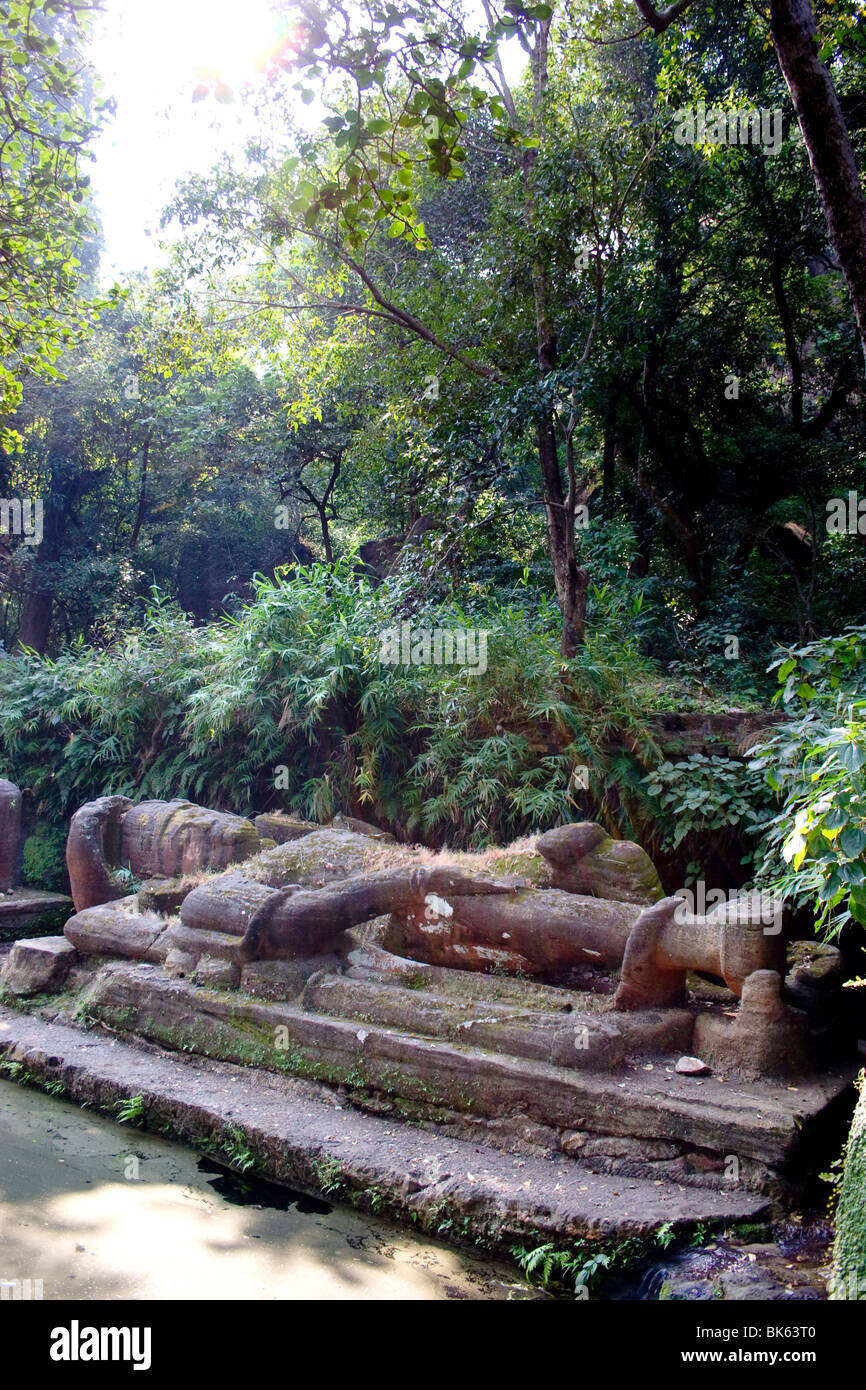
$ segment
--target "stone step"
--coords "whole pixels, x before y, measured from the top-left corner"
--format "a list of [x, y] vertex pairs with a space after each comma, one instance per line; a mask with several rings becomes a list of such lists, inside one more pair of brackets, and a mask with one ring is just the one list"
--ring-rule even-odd
[[517, 1158], [491, 1147], [341, 1107], [336, 1096], [309, 1083], [191, 1055], [174, 1053], [0, 1008], [0, 1056], [18, 1061], [35, 1080], [62, 1082], [69, 1099], [116, 1113], [117, 1102], [141, 1095], [145, 1127], [191, 1144], [236, 1143], [239, 1131], [265, 1177], [386, 1214], [448, 1238], [477, 1240], [489, 1249], [510, 1253], [514, 1244], [592, 1242], [595, 1250], [633, 1236], [648, 1237], [664, 1223], [685, 1234], [699, 1223], [711, 1230], [767, 1214], [768, 1201], [742, 1189], [721, 1192], [592, 1173], [570, 1158]]
[[687, 1009], [625, 1014], [583, 1007], [593, 996], [573, 993], [574, 1004], [530, 996], [521, 1004], [450, 996], [427, 989], [419, 991], [392, 981], [384, 983], [327, 973], [312, 978], [304, 989], [301, 1006], [305, 1011], [370, 1022], [417, 1037], [438, 1037], [486, 1051], [539, 1061], [560, 1067], [612, 1071], [623, 1063], [627, 1051], [683, 1051], [690, 1045], [694, 1021]]
[[856, 1068], [838, 1069], [789, 1084], [783, 1081], [728, 1082], [714, 1076], [699, 1080], [674, 1073], [675, 1055], [654, 1063], [635, 1063], [616, 1072], [575, 1071], [537, 1061], [487, 1052], [463, 1044], [415, 1036], [361, 1020], [311, 1014], [290, 1003], [250, 1000], [236, 993], [220, 994], [165, 977], [155, 965], [118, 963], [101, 968], [83, 999], [88, 1012], [110, 1025], [179, 1049], [301, 1075], [404, 1099], [434, 1112], [439, 1107], [498, 1121], [518, 1113], [554, 1129], [677, 1141], [713, 1152], [752, 1159], [774, 1167], [790, 1164], [812, 1141], [812, 1126], [850, 1091]]

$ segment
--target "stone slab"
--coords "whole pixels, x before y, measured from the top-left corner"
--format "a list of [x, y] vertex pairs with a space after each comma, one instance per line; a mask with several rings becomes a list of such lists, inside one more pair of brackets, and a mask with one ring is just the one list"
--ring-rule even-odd
[[18, 997], [27, 997], [44, 992], [51, 993], [61, 988], [71, 968], [78, 960], [77, 952], [68, 940], [63, 936], [38, 938], [16, 942], [6, 960], [0, 978], [0, 987]]
[[31, 1075], [43, 1081], [61, 1080], [69, 1099], [113, 1111], [118, 1099], [141, 1095], [145, 1127], [192, 1144], [241, 1129], [263, 1176], [333, 1198], [335, 1181], [341, 1198], [449, 1237], [482, 1241], [486, 1247], [509, 1253], [515, 1242], [621, 1240], [628, 1236], [649, 1236], [665, 1222], [684, 1234], [699, 1222], [711, 1228], [766, 1215], [768, 1201], [745, 1191], [719, 1192], [595, 1174], [568, 1157], [516, 1159], [495, 1149], [343, 1108], [332, 1094], [295, 1079], [141, 1045], [0, 1008], [0, 1056], [20, 1061]]
[[0, 939], [22, 933], [50, 914], [64, 912], [71, 914], [73, 907], [72, 899], [66, 895], [20, 887], [7, 892], [0, 896]]
[[649, 1070], [639, 1062], [619, 1072], [577, 1071], [435, 1039], [415, 1037], [368, 1022], [311, 1014], [289, 1003], [256, 1001], [196, 989], [183, 980], [169, 980], [154, 966], [113, 963], [101, 967], [85, 997], [88, 1011], [113, 1026], [177, 1048], [189, 1048], [207, 1055], [277, 1069], [292, 1069], [338, 1085], [353, 1075], [360, 1085], [422, 1105], [437, 1104], [495, 1121], [521, 1112], [535, 1122], [562, 1130], [583, 1130], [642, 1138], [679, 1140], [700, 1148], [756, 1159], [771, 1166], [788, 1165], [809, 1141], [811, 1126], [850, 1089], [855, 1068], [838, 1069], [788, 1085], [778, 1082], [727, 1082], [715, 1076], [699, 1081], [673, 1073], [677, 1055]]

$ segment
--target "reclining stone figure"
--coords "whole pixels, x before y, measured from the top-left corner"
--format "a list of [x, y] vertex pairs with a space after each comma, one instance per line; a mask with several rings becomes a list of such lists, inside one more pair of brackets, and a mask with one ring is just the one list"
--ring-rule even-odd
[[[243, 864], [262, 842], [251, 822], [177, 802], [132, 804], [119, 797], [102, 799], [79, 811], [70, 830], [69, 861], [75, 868], [76, 905], [88, 903], [67, 925], [66, 937], [82, 955], [113, 954], [162, 964], [169, 973], [194, 974], [202, 981], [237, 985], [251, 963], [306, 962], [310, 968], [334, 969], [353, 946], [345, 932], [383, 914], [392, 914], [381, 944], [392, 958], [463, 970], [496, 971], [561, 985], [576, 967], [622, 968], [613, 1006], [618, 1013], [675, 1009], [686, 1002], [689, 970], [719, 975], [737, 997], [743, 996], [756, 1052], [769, 1056], [768, 1030], [789, 1041], [792, 1058], [804, 1058], [804, 1019], [781, 1001], [785, 948], [779, 931], [766, 931], [764, 912], [748, 898], [701, 915], [690, 914], [682, 897], [665, 898], [652, 862], [638, 846], [613, 841], [593, 823], [565, 826], [538, 837], [537, 850], [524, 853], [532, 882], [462, 867], [429, 865], [409, 846], [388, 846], [348, 830], [312, 830], [300, 822], [301, 849], [295, 837]], [[184, 895], [178, 921], [109, 906], [117, 892], [107, 864], [125, 864], [138, 874], [224, 869]], [[750, 1051], [744, 1025], [716, 1022], [704, 1025], [705, 1049], [722, 1058]], [[291, 881], [292, 865], [305, 865], [300, 883]]]
[[16, 880], [21, 837], [21, 792], [16, 785], [5, 779], [0, 779], [0, 894], [11, 890]]
[[77, 911], [120, 898], [129, 891], [113, 877], [112, 871], [124, 867], [140, 878], [155, 876], [171, 877], [205, 868], [218, 869], [250, 857], [260, 849], [262, 840], [251, 822], [241, 817], [203, 808], [182, 800], [135, 803], [123, 796], [106, 796], [84, 805], [71, 819], [66, 855], [74, 904]]

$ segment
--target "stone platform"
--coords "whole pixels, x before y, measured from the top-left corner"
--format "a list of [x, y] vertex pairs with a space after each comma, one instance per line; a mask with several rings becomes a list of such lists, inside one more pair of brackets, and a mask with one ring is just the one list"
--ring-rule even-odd
[[[834, 948], [784, 941], [781, 914], [760, 895], [742, 895], [695, 914], [682, 894], [666, 898], [653, 865], [639, 846], [612, 840], [600, 826], [582, 822], [551, 829], [535, 841], [474, 855], [439, 854], [338, 825], [316, 830], [271, 816], [261, 830], [240, 818], [180, 802], [140, 804], [113, 796], [84, 806], [74, 816], [67, 853], [77, 910], [58, 937], [16, 942], [2, 970], [2, 997], [32, 1019], [8, 1027], [17, 1047], [41, 1026], [96, 1027], [134, 1055], [198, 1058], [178, 1078], [195, 1086], [212, 1067], [255, 1106], [260, 1096], [306, 1097], [327, 1109], [337, 1147], [362, 1124], [390, 1125], [363, 1135], [386, 1134], [404, 1166], [421, 1132], [453, 1149], [461, 1230], [480, 1238], [471, 1203], [480, 1165], [498, 1175], [538, 1163], [540, 1199], [520, 1197], [486, 1226], [588, 1240], [615, 1196], [639, 1191], [640, 1215], [663, 1225], [675, 1210], [701, 1222], [797, 1203], [838, 1151], [853, 1102], [857, 1031], [845, 1001], [843, 962]], [[310, 1186], [309, 1153], [290, 1143], [288, 1160], [265, 1134], [259, 1156], [269, 1175]], [[375, 1198], [402, 1212], [395, 1173], [383, 1158]], [[356, 1187], [329, 1147], [318, 1184]], [[118, 900], [117, 864], [145, 880], [139, 893]], [[632, 1234], [637, 1220], [631, 1209], [611, 1215], [614, 1231]], [[558, 1192], [591, 1194], [564, 1210]], [[153, 1112], [167, 1125], [165, 1105], [157, 1097]], [[128, 1077], [122, 1095], [139, 1094]], [[195, 1096], [177, 1102], [196, 1111]]]
[[0, 895], [0, 940], [13, 940], [22, 934], [29, 933], [43, 918], [50, 924], [57, 913], [68, 916], [72, 908], [72, 898], [62, 894], [39, 891], [19, 886]]
[[[675, 1071], [683, 1035], [691, 1037], [695, 1017], [691, 1009], [612, 1014], [613, 997], [424, 965], [423, 989], [414, 975], [396, 983], [366, 978], [372, 966], [349, 965], [361, 978], [322, 967], [296, 980], [292, 999], [252, 997], [255, 977], [245, 976], [245, 991], [211, 989], [182, 978], [169, 979], [157, 963], [116, 961], [98, 964], [90, 957], [86, 966], [70, 963], [65, 988], [43, 1008], [56, 1017], [83, 1017], [123, 1035], [263, 1072], [287, 1074], [326, 1086], [352, 1107], [404, 1121], [441, 1126], [447, 1133], [522, 1154], [578, 1158], [588, 1169], [721, 1193], [735, 1189], [763, 1194], [782, 1204], [793, 1201], [824, 1150], [832, 1157], [836, 1125], [852, 1106], [854, 1065], [785, 1080], [683, 1075]], [[255, 963], [259, 986], [274, 990], [273, 971], [286, 963]], [[376, 950], [352, 951], [348, 961], [378, 960]], [[33, 954], [40, 943], [22, 943], [15, 951]], [[45, 970], [41, 949], [34, 968]]]
[[61, 1082], [69, 1099], [115, 1113], [118, 1102], [140, 1095], [145, 1128], [195, 1145], [232, 1144], [240, 1133], [262, 1176], [400, 1219], [448, 1239], [474, 1240], [488, 1249], [510, 1254], [515, 1244], [580, 1243], [599, 1250], [630, 1237], [650, 1237], [668, 1222], [677, 1234], [686, 1236], [698, 1225], [712, 1231], [768, 1215], [768, 1200], [741, 1188], [720, 1192], [624, 1176], [600, 1175], [567, 1156], [512, 1156], [474, 1138], [469, 1142], [438, 1127], [406, 1125], [346, 1107], [339, 1095], [315, 1083], [128, 1041], [0, 1008], [0, 1059], [18, 1062], [35, 1083]]

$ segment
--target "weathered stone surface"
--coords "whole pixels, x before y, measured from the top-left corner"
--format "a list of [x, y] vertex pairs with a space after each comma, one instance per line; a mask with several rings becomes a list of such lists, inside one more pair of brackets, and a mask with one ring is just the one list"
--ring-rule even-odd
[[375, 1193], [378, 1208], [419, 1228], [483, 1240], [485, 1247], [509, 1251], [513, 1245], [550, 1240], [558, 1247], [581, 1238], [616, 1243], [630, 1235], [651, 1236], [660, 1225], [670, 1223], [685, 1236], [694, 1225], [757, 1218], [767, 1212], [767, 1200], [748, 1192], [706, 1192], [663, 1183], [598, 1176], [564, 1157], [530, 1157], [518, 1167], [511, 1156], [481, 1143], [476, 1132], [469, 1143], [451, 1135], [445, 1145], [440, 1134], [345, 1108], [335, 1113], [333, 1093], [291, 1077], [251, 1071], [238, 1075], [238, 1067], [187, 1054], [158, 1052], [40, 1019], [0, 1010], [0, 1050], [45, 1081], [61, 1080], [74, 1102], [110, 1108], [131, 1094], [142, 1095], [146, 1127], [188, 1143], [199, 1143], [204, 1133], [227, 1141], [241, 1127], [264, 1175], [303, 1190], [322, 1191], [325, 1175], [338, 1174], [343, 1191], [361, 1206]]
[[77, 911], [119, 898], [124, 890], [112, 879], [112, 869], [127, 867], [140, 879], [174, 878], [208, 869], [220, 869], [254, 855], [260, 848], [259, 836], [251, 822], [237, 816], [209, 810], [185, 801], [133, 803], [125, 797], [103, 797], [82, 807], [72, 818], [67, 845], [67, 860], [74, 903]]
[[384, 831], [375, 825], [355, 817], [340, 815], [336, 815], [330, 822], [331, 827], [341, 829], [368, 836], [386, 843], [396, 843], [395, 837], [390, 832]]
[[168, 948], [161, 938], [166, 934], [166, 921], [155, 914], [133, 914], [125, 907], [104, 904], [83, 910], [70, 918], [64, 929], [64, 935], [81, 955], [116, 956], [137, 960], [158, 962], [164, 959]]
[[814, 1068], [810, 1054], [808, 1020], [805, 1014], [785, 1004], [781, 997], [781, 976], [774, 970], [757, 970], [744, 981], [740, 1007], [734, 1019], [708, 1012], [700, 1014], [695, 1022], [694, 1043], [696, 1052], [710, 1060], [715, 1068], [726, 1074], [747, 1078], [801, 1075]]
[[110, 866], [118, 866], [121, 862], [121, 824], [123, 816], [132, 804], [129, 798], [117, 796], [100, 798], [81, 807], [72, 817], [66, 847], [66, 859], [74, 905], [76, 912], [114, 900], [124, 895], [124, 890], [113, 881], [110, 875]]
[[241, 976], [241, 966], [220, 957], [203, 954], [196, 962], [194, 976], [196, 983], [203, 987], [215, 989], [235, 988], [239, 985]]
[[21, 841], [21, 821], [22, 799], [20, 789], [9, 780], [0, 779], [0, 893], [13, 889], [17, 879]]
[[180, 914], [182, 923], [188, 928], [225, 933], [242, 938], [255, 912], [277, 891], [265, 884], [249, 878], [240, 869], [216, 877], [199, 886], [184, 899]]
[[621, 961], [629, 933], [640, 913], [636, 905], [610, 902], [561, 891], [526, 889], [508, 897], [456, 898], [441, 905], [428, 903], [414, 912], [396, 915], [383, 945], [394, 953], [457, 969], [487, 971], [494, 968], [554, 979], [578, 964], [615, 965]]
[[348, 957], [348, 976], [352, 978], [400, 983], [419, 988], [431, 982], [433, 978], [432, 967], [424, 963], [398, 956], [372, 943], [351, 951]]
[[784, 976], [786, 957], [781, 917], [775, 913], [773, 900], [768, 895], [745, 893], [734, 897], [707, 912], [705, 918], [684, 916], [685, 931], [691, 932], [697, 929], [697, 924], [703, 920], [711, 930], [715, 928], [719, 933], [719, 964], [717, 973], [721, 974], [729, 988], [739, 996], [746, 978], [758, 970], [774, 970]]
[[178, 951], [197, 959], [204, 955], [208, 955], [229, 961], [239, 966], [245, 962], [240, 950], [241, 938], [225, 933], [199, 929], [188, 928], [181, 922], [174, 921], [165, 931], [164, 944], [169, 951]]
[[501, 1003], [494, 1009], [482, 1002], [450, 998], [428, 990], [416, 990], [327, 974], [312, 978], [301, 997], [303, 1009], [333, 1016], [354, 1018], [411, 1033], [446, 1038], [478, 1048], [539, 1060], [563, 1067], [609, 1070], [620, 1065], [625, 1055], [625, 1037], [607, 1015], [536, 1011], [527, 1020], [527, 1009]]
[[45, 937], [15, 943], [0, 975], [0, 988], [18, 997], [25, 997], [42, 993], [54, 993], [61, 989], [72, 967], [78, 959], [75, 949], [65, 937]]
[[137, 896], [139, 908], [142, 912], [156, 912], [159, 916], [167, 917], [176, 915], [185, 899], [200, 883], [199, 876], [183, 876], [179, 878], [153, 878], [143, 882]]
[[164, 977], [154, 966], [114, 962], [101, 968], [86, 996], [88, 1011], [106, 1022], [176, 1048], [188, 1048], [217, 1057], [282, 1070], [290, 1054], [293, 1070], [335, 1084], [361, 1085], [369, 1095], [400, 1096], [421, 1110], [445, 1107], [492, 1120], [525, 1113], [530, 1121], [566, 1131], [582, 1130], [686, 1143], [697, 1149], [757, 1159], [771, 1166], [790, 1162], [803, 1141], [804, 1127], [850, 1084], [852, 1068], [800, 1080], [794, 1093], [772, 1082], [744, 1082], [733, 1088], [711, 1075], [700, 1087], [659, 1067], [631, 1071], [624, 1090], [621, 1073], [574, 1070], [388, 1030], [379, 1025], [308, 1013], [291, 1004], [222, 997]]
[[322, 828], [314, 822], [310, 822], [279, 812], [262, 813], [255, 817], [254, 824], [261, 839], [272, 839], [277, 846], [301, 838]]
[[602, 827], [591, 822], [581, 822], [560, 827], [540, 835], [536, 849], [551, 863], [553, 871], [552, 887], [569, 892], [646, 905], [663, 898], [664, 894], [655, 866], [642, 848], [634, 842], [613, 840]]
[[247, 960], [303, 957], [326, 949], [339, 932], [385, 912], [394, 911], [405, 912], [438, 894], [458, 897], [500, 895], [514, 892], [513, 884], [505, 880], [475, 879], [454, 868], [418, 867], [402, 868], [375, 871], [334, 882], [316, 890], [298, 890], [296, 886], [272, 894], [252, 917], [241, 943], [242, 958]]
[[175, 877], [208, 869], [217, 870], [250, 857], [260, 849], [260, 841], [256, 829], [250, 821], [239, 816], [207, 809], [186, 801], [179, 800], [169, 802], [151, 801], [132, 806], [122, 818], [121, 862], [141, 878], [154, 876]]
[[631, 1055], [667, 1055], [681, 1053], [692, 1045], [695, 1016], [688, 1008], [667, 1008], [656, 1010], [643, 1010], [632, 1013], [615, 1012], [612, 1019], [625, 1040], [627, 1052]]
[[256, 855], [244, 868], [244, 874], [277, 889], [290, 884], [300, 884], [305, 887], [320, 887], [354, 875], [417, 862], [417, 853], [403, 846], [387, 845], [370, 837], [345, 830], [325, 828], [316, 830], [305, 836]]
[[241, 977], [241, 989], [252, 997], [282, 1001], [297, 1000], [311, 976], [323, 971], [334, 971], [340, 965], [340, 957], [335, 954], [329, 954], [298, 960], [258, 961], [244, 964]]
[[43, 925], [50, 926], [56, 922], [58, 930], [68, 916], [73, 905], [71, 899], [64, 894], [47, 893], [27, 888], [13, 888], [0, 897], [0, 941], [13, 940], [41, 929]]
[[625, 947], [621, 980], [616, 996], [616, 1008], [626, 1010], [675, 1005], [685, 1000], [688, 971], [697, 970], [722, 975], [729, 989], [739, 997], [746, 977], [760, 970], [777, 968], [784, 959], [784, 944], [780, 934], [767, 931], [759, 913], [753, 917], [747, 904], [738, 904], [701, 916], [689, 914], [681, 897], [673, 896], [642, 910]]
[[188, 978], [194, 973], [197, 961], [197, 957], [189, 952], [185, 952], [176, 948], [170, 948], [167, 953], [162, 967], [165, 973], [169, 978], [176, 979]]
[[814, 1026], [833, 1025], [837, 1027], [847, 1022], [846, 1000], [843, 995], [845, 968], [843, 958], [836, 947], [814, 941], [796, 941], [788, 944], [787, 951], [788, 972], [784, 980], [783, 995], [786, 1002], [805, 1011]]
[[632, 1160], [650, 1174], [654, 1173], [652, 1165], [665, 1161], [671, 1162], [681, 1157], [684, 1148], [681, 1144], [668, 1141], [610, 1135], [595, 1135], [586, 1132], [576, 1131], [562, 1135], [560, 1146], [563, 1152], [577, 1158], [591, 1168], [615, 1160], [623, 1159]]
[[814, 990], [834, 992], [840, 988], [844, 980], [844, 962], [840, 951], [832, 945], [811, 940], [789, 942], [786, 949], [788, 972], [785, 979], [785, 986], [791, 988], [801, 986]]

